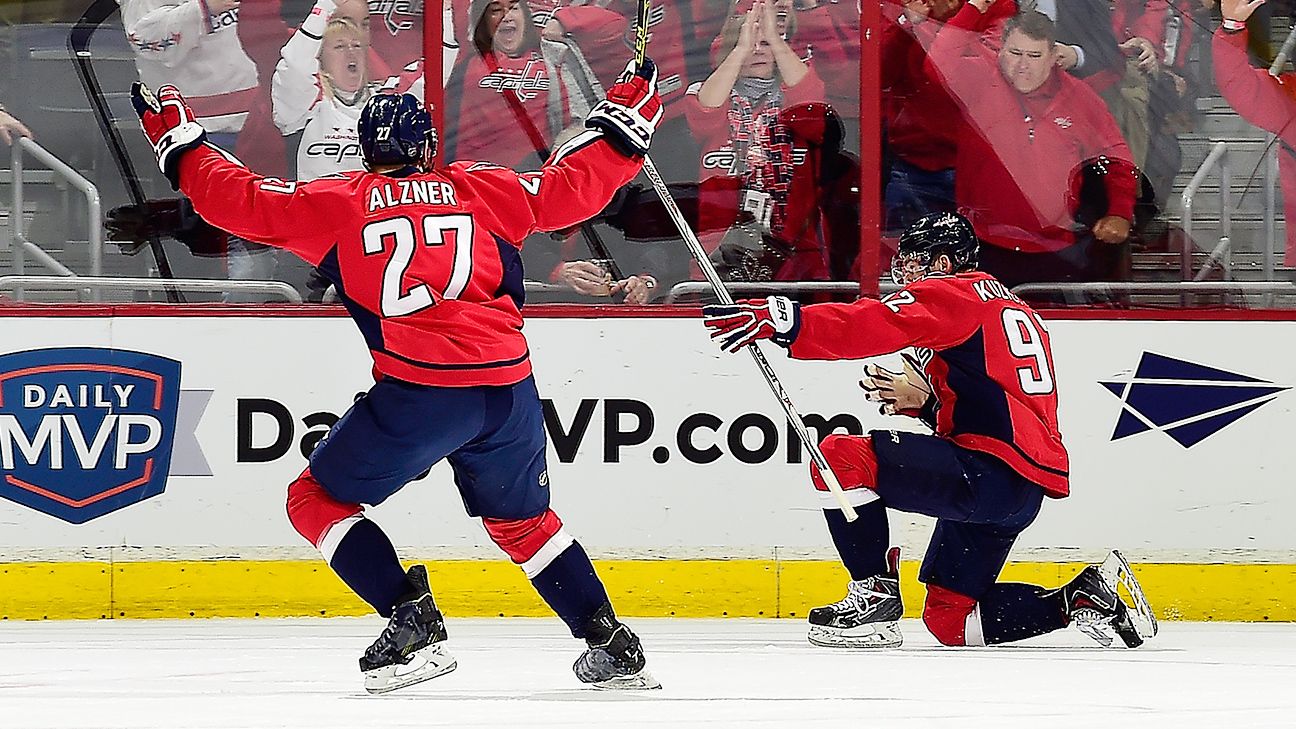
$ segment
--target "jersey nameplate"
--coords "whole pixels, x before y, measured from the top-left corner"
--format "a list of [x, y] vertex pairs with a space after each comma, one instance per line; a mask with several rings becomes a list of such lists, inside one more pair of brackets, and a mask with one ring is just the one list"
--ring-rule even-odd
[[409, 179], [411, 180], [396, 180], [372, 188], [369, 194], [368, 213], [394, 206], [408, 204], [424, 204], [457, 206], [454, 189], [449, 183], [426, 180]]

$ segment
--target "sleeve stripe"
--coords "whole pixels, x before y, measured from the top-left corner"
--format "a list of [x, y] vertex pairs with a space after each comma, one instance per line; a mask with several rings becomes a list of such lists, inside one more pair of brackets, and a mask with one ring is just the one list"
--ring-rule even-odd
[[552, 164], [573, 153], [591, 145], [603, 138], [602, 132], [597, 130], [585, 130], [570, 139], [554, 152], [548, 164]]

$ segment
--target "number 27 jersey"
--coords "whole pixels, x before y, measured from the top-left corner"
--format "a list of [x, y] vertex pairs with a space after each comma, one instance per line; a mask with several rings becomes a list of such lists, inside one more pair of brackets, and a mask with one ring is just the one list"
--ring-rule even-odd
[[639, 170], [642, 162], [626, 158], [592, 131], [573, 138], [539, 171], [522, 173], [486, 163], [455, 163], [443, 170], [399, 176], [350, 171], [302, 183], [259, 177], [208, 144], [185, 154], [180, 165], [180, 186], [206, 221], [237, 236], [294, 252], [330, 279], [370, 348], [376, 373], [413, 383], [447, 387], [515, 384], [531, 374], [528, 346], [522, 332], [523, 276], [519, 245], [529, 233], [570, 227], [596, 214]]
[[916, 348], [937, 400], [935, 432], [960, 446], [997, 457], [1027, 479], [1040, 485], [1050, 496], [1063, 497], [1069, 493], [1069, 463], [1058, 425], [1056, 388], [1049, 335], [1040, 316], [988, 273], [970, 272], [951, 275], [930, 275], [880, 300], [863, 299], [849, 304], [824, 304], [802, 307], [802, 329], [789, 351], [797, 359], [858, 359], [892, 353], [911, 346]]

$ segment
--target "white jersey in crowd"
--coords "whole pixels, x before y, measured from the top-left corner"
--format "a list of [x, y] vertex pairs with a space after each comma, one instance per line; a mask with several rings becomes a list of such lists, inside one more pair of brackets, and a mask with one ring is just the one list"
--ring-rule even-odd
[[358, 140], [357, 125], [361, 109], [371, 93], [366, 89], [349, 104], [325, 90], [320, 80], [318, 57], [332, 2], [320, 2], [283, 48], [272, 81], [273, 118], [279, 130], [286, 135], [303, 132], [297, 154], [295, 178], [306, 182], [336, 172], [364, 169]]
[[167, 83], [175, 85], [186, 98], [201, 123], [211, 132], [238, 132], [242, 127], [257, 92], [258, 78], [255, 65], [244, 51], [238, 36], [238, 9], [233, 9], [217, 14], [206, 13], [206, 3], [201, 0], [119, 0], [122, 18], [128, 40], [135, 51], [140, 80], [155, 89]]

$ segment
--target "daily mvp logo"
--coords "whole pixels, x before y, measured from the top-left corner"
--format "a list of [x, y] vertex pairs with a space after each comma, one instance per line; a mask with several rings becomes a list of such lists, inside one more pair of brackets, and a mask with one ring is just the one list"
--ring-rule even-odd
[[3, 468], [0, 496], [77, 525], [162, 493], [170, 469], [180, 398], [181, 365], [177, 361], [141, 352], [94, 348], [56, 348], [0, 355], [0, 464]]

